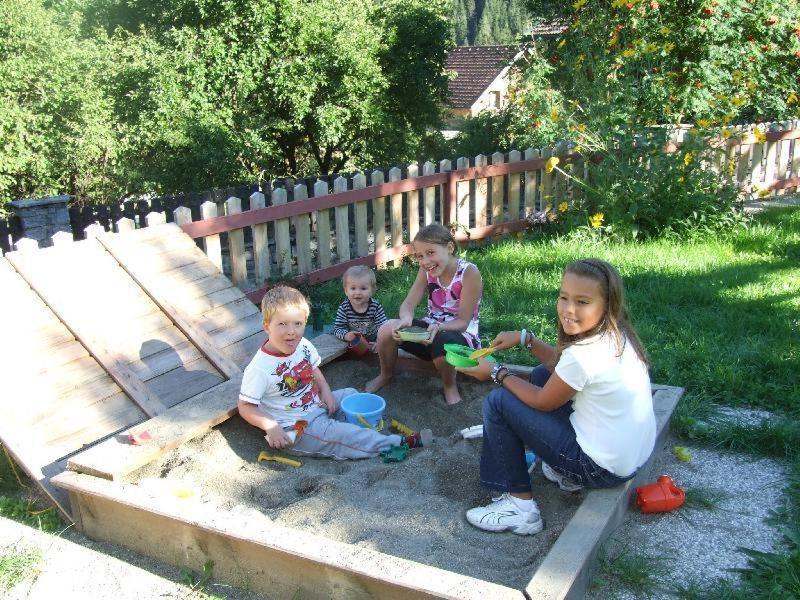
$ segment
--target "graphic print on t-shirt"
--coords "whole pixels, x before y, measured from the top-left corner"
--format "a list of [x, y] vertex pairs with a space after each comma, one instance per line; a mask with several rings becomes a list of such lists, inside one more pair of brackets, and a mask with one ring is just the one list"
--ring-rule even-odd
[[301, 409], [305, 411], [315, 404], [316, 394], [313, 384], [313, 368], [310, 358], [310, 350], [303, 346], [303, 357], [301, 361], [293, 366], [291, 362], [280, 362], [274, 373], [280, 378], [278, 386], [281, 395], [293, 399], [287, 406], [287, 408]]

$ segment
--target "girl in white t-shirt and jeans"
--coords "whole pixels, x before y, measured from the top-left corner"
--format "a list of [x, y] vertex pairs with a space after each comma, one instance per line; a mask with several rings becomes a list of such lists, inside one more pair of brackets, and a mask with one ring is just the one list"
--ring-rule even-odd
[[504, 365], [481, 359], [476, 367], [458, 370], [484, 381], [491, 379], [499, 386], [486, 397], [483, 409], [483, 440], [480, 475], [482, 485], [502, 493], [491, 504], [466, 511], [467, 521], [481, 529], [529, 535], [542, 531], [543, 522], [533, 497], [525, 459], [525, 446], [541, 458], [544, 475], [566, 491], [616, 486], [631, 478], [649, 457], [654, 447], [656, 428], [646, 353], [630, 322], [621, 279], [616, 269], [603, 260], [589, 259], [572, 262], [565, 269], [557, 302], [558, 338], [554, 348], [524, 330], [501, 332], [491, 343], [498, 350], [522, 344], [543, 363], [533, 370], [529, 381], [512, 374]]

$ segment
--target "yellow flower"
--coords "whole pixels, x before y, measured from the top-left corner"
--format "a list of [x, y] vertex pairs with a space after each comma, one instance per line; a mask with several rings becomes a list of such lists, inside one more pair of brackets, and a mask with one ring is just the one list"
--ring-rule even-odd
[[760, 189], [758, 193], [759, 197], [765, 197], [769, 195], [770, 195], [770, 191], [768, 188], [764, 187], [765, 188]]
[[791, 92], [787, 98], [786, 102], [788, 106], [789, 105], [793, 104], [798, 102], [798, 96], [795, 92]]
[[560, 48], [561, 48], [566, 44], [566, 40], [564, 37], [559, 43], [557, 47]]
[[609, 48], [614, 46], [618, 43], [619, 39], [619, 35], [617, 31], [614, 31], [611, 36], [608, 44]]
[[670, 53], [675, 47], [674, 43], [669, 42], [664, 45], [663, 49], [666, 53]]
[[733, 133], [732, 129], [726, 128], [722, 128], [721, 133], [722, 137], [725, 139], [729, 138]]
[[685, 181], [685, 177], [682, 176], [678, 178], [678, 182], [683, 183]]
[[580, 66], [584, 60], [585, 59], [585, 55], [584, 54], [580, 54], [576, 59], [576, 66]]
[[604, 213], [597, 213], [590, 217], [590, 225], [594, 228], [598, 228], [602, 225], [604, 218]]
[[727, 170], [726, 168], [727, 174], [730, 177], [734, 176], [736, 165], [734, 161], [729, 161], [727, 164]]
[[758, 143], [762, 143], [766, 142], [766, 134], [760, 129], [756, 128], [753, 132], [753, 136], [755, 137], [755, 141]]
[[560, 159], [557, 157], [550, 157], [546, 162], [545, 166], [545, 170], [547, 173], [551, 173], [556, 166], [560, 163]]
[[712, 120], [702, 118], [697, 120], [697, 125], [703, 128], [709, 127], [712, 123]]
[[558, 206], [558, 210], [563, 213], [567, 211], [568, 207], [568, 203], [566, 202], [561, 202]]
[[688, 166], [692, 162], [694, 157], [694, 153], [690, 151], [685, 154], [684, 159], [683, 161], [685, 166]]
[[658, 50], [658, 46], [653, 43], [649, 43], [644, 46], [643, 51], [646, 53], [653, 53], [657, 51]]
[[745, 98], [741, 96], [733, 96], [735, 97], [731, 98], [731, 103], [736, 107], [740, 106], [745, 103]]
[[626, 0], [613, 0], [612, 5], [611, 3], [612, 8], [619, 8], [623, 7], [626, 3]]
[[661, 27], [659, 30], [660, 33], [665, 36], [670, 34], [671, 33], [671, 29], [667, 27]]
[[634, 49], [630, 48], [627, 49], [623, 51], [623, 55], [624, 57], [629, 58], [635, 55], [636, 53]]
[[560, 114], [560, 113], [559, 109], [554, 107], [555, 108], [552, 108], [550, 112], [550, 116], [553, 121], [558, 121]]
[[588, 0], [575, 0], [577, 1], [572, 4], [574, 10], [579, 10], [586, 4]]

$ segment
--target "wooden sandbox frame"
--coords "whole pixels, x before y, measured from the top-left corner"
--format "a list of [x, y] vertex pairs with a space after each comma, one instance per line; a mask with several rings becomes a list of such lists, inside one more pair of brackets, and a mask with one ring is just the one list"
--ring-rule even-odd
[[[69, 471], [54, 477], [53, 483], [68, 492], [75, 524], [89, 537], [116, 543], [176, 566], [201, 570], [206, 561], [213, 560], [216, 579], [275, 598], [443, 598], [464, 599], [527, 598], [582, 598], [588, 584], [596, 549], [620, 523], [630, 503], [634, 488], [649, 478], [649, 461], [636, 478], [617, 489], [590, 491], [523, 590], [518, 590], [304, 532], [272, 523], [269, 518], [253, 510], [230, 514], [211, 514], [199, 504], [167, 494], [154, 495], [109, 479]], [[658, 424], [657, 452], [668, 429], [669, 418], [683, 391], [680, 387], [654, 386], [654, 398]], [[127, 447], [140, 454], [141, 448]]]
[[[89, 537], [114, 543], [174, 565], [199, 570], [211, 559], [216, 579], [275, 598], [442, 598], [465, 599], [581, 597], [586, 588], [596, 549], [622, 519], [636, 485], [649, 478], [649, 462], [633, 481], [614, 489], [589, 492], [522, 591], [275, 524], [256, 510], [238, 507], [227, 513], [212, 513], [194, 497], [180, 498], [166, 489], [145, 489], [122, 482], [124, 477], [235, 414], [242, 369], [263, 340], [260, 312], [174, 224], [73, 243], [69, 247], [17, 252], [0, 259], [0, 282], [6, 290], [1, 302], [13, 303], [17, 318], [7, 322], [16, 343], [0, 352], [0, 367], [8, 392], [1, 397], [0, 441], [68, 518]], [[660, 448], [672, 412], [683, 392], [681, 388], [653, 385]], [[345, 344], [325, 334], [312, 340], [325, 364], [345, 354]], [[424, 362], [401, 358], [397, 368], [425, 373]], [[139, 446], [130, 442], [146, 430], [152, 438]]]

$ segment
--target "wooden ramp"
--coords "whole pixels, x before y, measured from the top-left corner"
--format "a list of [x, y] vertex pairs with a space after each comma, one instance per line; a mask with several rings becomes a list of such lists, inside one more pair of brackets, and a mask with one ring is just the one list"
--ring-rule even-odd
[[[0, 372], [6, 392], [0, 396], [0, 441], [68, 518], [70, 514], [64, 493], [49, 483], [51, 477], [67, 468], [111, 479], [120, 477], [235, 414], [241, 371], [265, 338], [258, 308], [243, 295], [176, 225], [164, 225], [122, 234], [111, 234], [65, 246], [9, 254], [0, 260], [0, 282], [6, 343], [0, 349]], [[343, 343], [325, 336], [318, 341], [321, 353], [327, 361], [344, 352]], [[143, 430], [152, 434], [152, 441], [142, 446], [130, 445], [127, 434]]]

